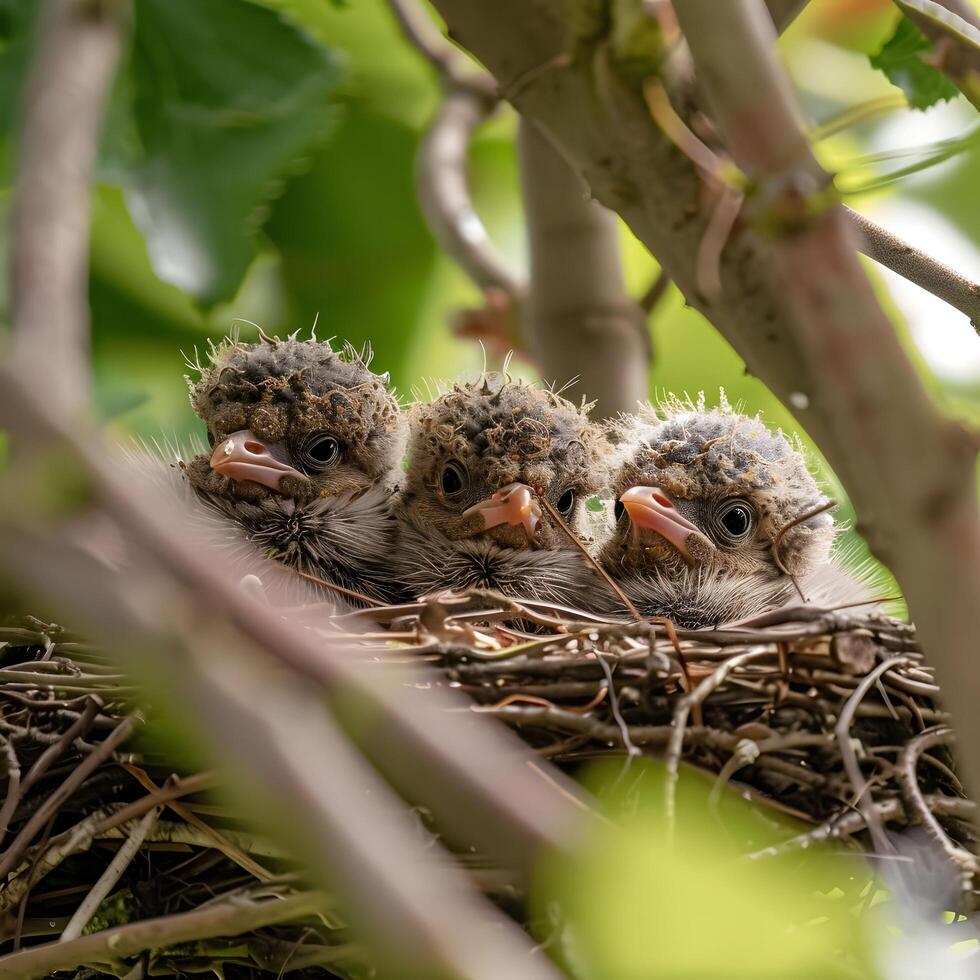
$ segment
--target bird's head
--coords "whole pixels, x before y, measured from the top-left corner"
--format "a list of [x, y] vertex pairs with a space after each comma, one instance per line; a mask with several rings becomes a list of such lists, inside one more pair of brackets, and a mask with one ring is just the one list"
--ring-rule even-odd
[[207, 427], [211, 451], [197, 456], [188, 466], [189, 479], [198, 490], [217, 496], [256, 503], [268, 499], [300, 502], [342, 494], [358, 494], [390, 477], [399, 465], [405, 440], [397, 401], [388, 390], [387, 378], [369, 371], [370, 352], [359, 353], [349, 346], [335, 352], [328, 342], [290, 338], [284, 341], [266, 338], [256, 345], [227, 341], [212, 348], [209, 364], [198, 367], [199, 380], [188, 379], [192, 406]]
[[617, 524], [603, 554], [608, 567], [630, 574], [682, 575], [696, 570], [701, 580], [740, 577], [748, 584], [805, 574], [828, 557], [836, 528], [827, 511], [807, 517], [828, 501], [809, 472], [801, 449], [756, 418], [736, 413], [724, 401], [720, 408], [705, 409], [703, 399], [698, 402], [672, 400], [661, 407], [661, 418], [650, 408], [619, 424], [617, 434], [624, 456], [612, 486]]
[[548, 502], [576, 535], [586, 531], [585, 501], [603, 485], [605, 434], [587, 418], [587, 406], [578, 406], [550, 390], [488, 373], [474, 383], [457, 384], [429, 404], [418, 404], [412, 413], [405, 505], [409, 518], [417, 527], [435, 529], [451, 540], [486, 537], [508, 548], [556, 549], [573, 546], [542, 498]]

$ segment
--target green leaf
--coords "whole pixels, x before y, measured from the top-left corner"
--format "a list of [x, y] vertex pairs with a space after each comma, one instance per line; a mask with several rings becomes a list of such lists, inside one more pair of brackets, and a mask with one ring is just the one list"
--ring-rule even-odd
[[590, 512], [597, 513], [604, 511], [604, 507], [600, 499], [596, 496], [590, 496], [586, 502], [586, 507]]
[[912, 108], [925, 109], [940, 101], [945, 101], [958, 96], [958, 90], [939, 70], [923, 62], [921, 55], [932, 51], [932, 45], [907, 17], [901, 17], [893, 34], [878, 54], [870, 57], [872, 67], [881, 70], [891, 82], [904, 91]]
[[595, 825], [570, 860], [565, 854], [542, 867], [533, 898], [536, 930], [550, 942], [549, 951], [572, 976], [624, 980], [659, 978], [723, 978], [727, 980], [841, 980], [874, 977], [869, 930], [858, 914], [871, 873], [818, 845], [788, 857], [747, 860], [745, 854], [766, 848], [802, 829], [725, 791], [716, 799], [711, 794], [711, 781], [701, 773], [683, 770], [676, 794], [677, 821], [672, 827], [665, 818], [665, 767], [634, 759], [627, 772], [621, 761], [587, 771], [585, 780], [612, 819]]
[[264, 220], [264, 207], [280, 190], [284, 180], [327, 132], [335, 114], [327, 100], [341, 76], [338, 57], [274, 12], [244, 0], [142, 0], [137, 6], [132, 69], [132, 99], [144, 158], [127, 189], [127, 201], [146, 240], [155, 271], [162, 279], [182, 288], [207, 305], [232, 297], [255, 254], [250, 235]]

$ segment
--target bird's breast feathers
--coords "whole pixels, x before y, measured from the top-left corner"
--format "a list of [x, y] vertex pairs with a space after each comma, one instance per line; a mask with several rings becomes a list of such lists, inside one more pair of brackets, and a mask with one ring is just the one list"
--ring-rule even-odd
[[417, 527], [403, 520], [399, 525], [399, 545], [397, 551], [397, 577], [405, 588], [416, 596], [452, 589], [457, 591], [469, 588], [491, 589], [511, 596], [538, 599], [565, 605], [580, 606], [599, 580], [580, 553], [572, 549], [539, 550], [506, 548], [487, 538], [473, 538], [451, 541], [439, 532]]

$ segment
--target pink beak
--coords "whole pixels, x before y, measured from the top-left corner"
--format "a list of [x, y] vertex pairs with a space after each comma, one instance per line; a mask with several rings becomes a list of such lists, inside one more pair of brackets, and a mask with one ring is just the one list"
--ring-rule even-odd
[[503, 524], [515, 526], [519, 525], [523, 526], [528, 538], [532, 538], [541, 516], [541, 508], [532, 490], [523, 483], [513, 483], [495, 492], [489, 499], [480, 502], [463, 512], [464, 517], [478, 513], [484, 518], [484, 531]]
[[250, 430], [240, 430], [226, 437], [217, 445], [210, 459], [210, 466], [216, 472], [237, 481], [251, 481], [278, 491], [283, 476], [291, 475], [306, 479], [300, 472], [276, 457], [276, 447], [271, 446], [254, 436]]
[[684, 559], [690, 564], [691, 558], [687, 545], [688, 541], [694, 534], [714, 548], [713, 544], [695, 525], [680, 514], [669, 497], [657, 487], [637, 486], [631, 488], [621, 495], [620, 500], [624, 506], [634, 527], [653, 531], [674, 546]]

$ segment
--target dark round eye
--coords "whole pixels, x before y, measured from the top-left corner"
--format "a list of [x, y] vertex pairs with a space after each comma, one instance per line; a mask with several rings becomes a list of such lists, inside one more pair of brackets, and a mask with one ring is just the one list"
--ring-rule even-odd
[[731, 543], [737, 543], [748, 536], [754, 526], [754, 515], [749, 505], [741, 502], [731, 502], [723, 506], [718, 513], [716, 520], [723, 535]]
[[339, 441], [335, 437], [324, 434], [319, 434], [304, 442], [300, 455], [302, 464], [305, 469], [315, 472], [322, 472], [337, 462], [341, 453]]
[[614, 517], [617, 522], [621, 520], [625, 514], [625, 505], [621, 501], [617, 499], [614, 505]]
[[576, 496], [574, 488], [569, 488], [559, 497], [556, 503], [556, 507], [560, 514], [566, 517], [571, 514], [576, 502]]
[[468, 481], [466, 472], [462, 465], [456, 461], [450, 460], [444, 465], [441, 475], [441, 488], [444, 496], [450, 497], [460, 494], [465, 488]]

